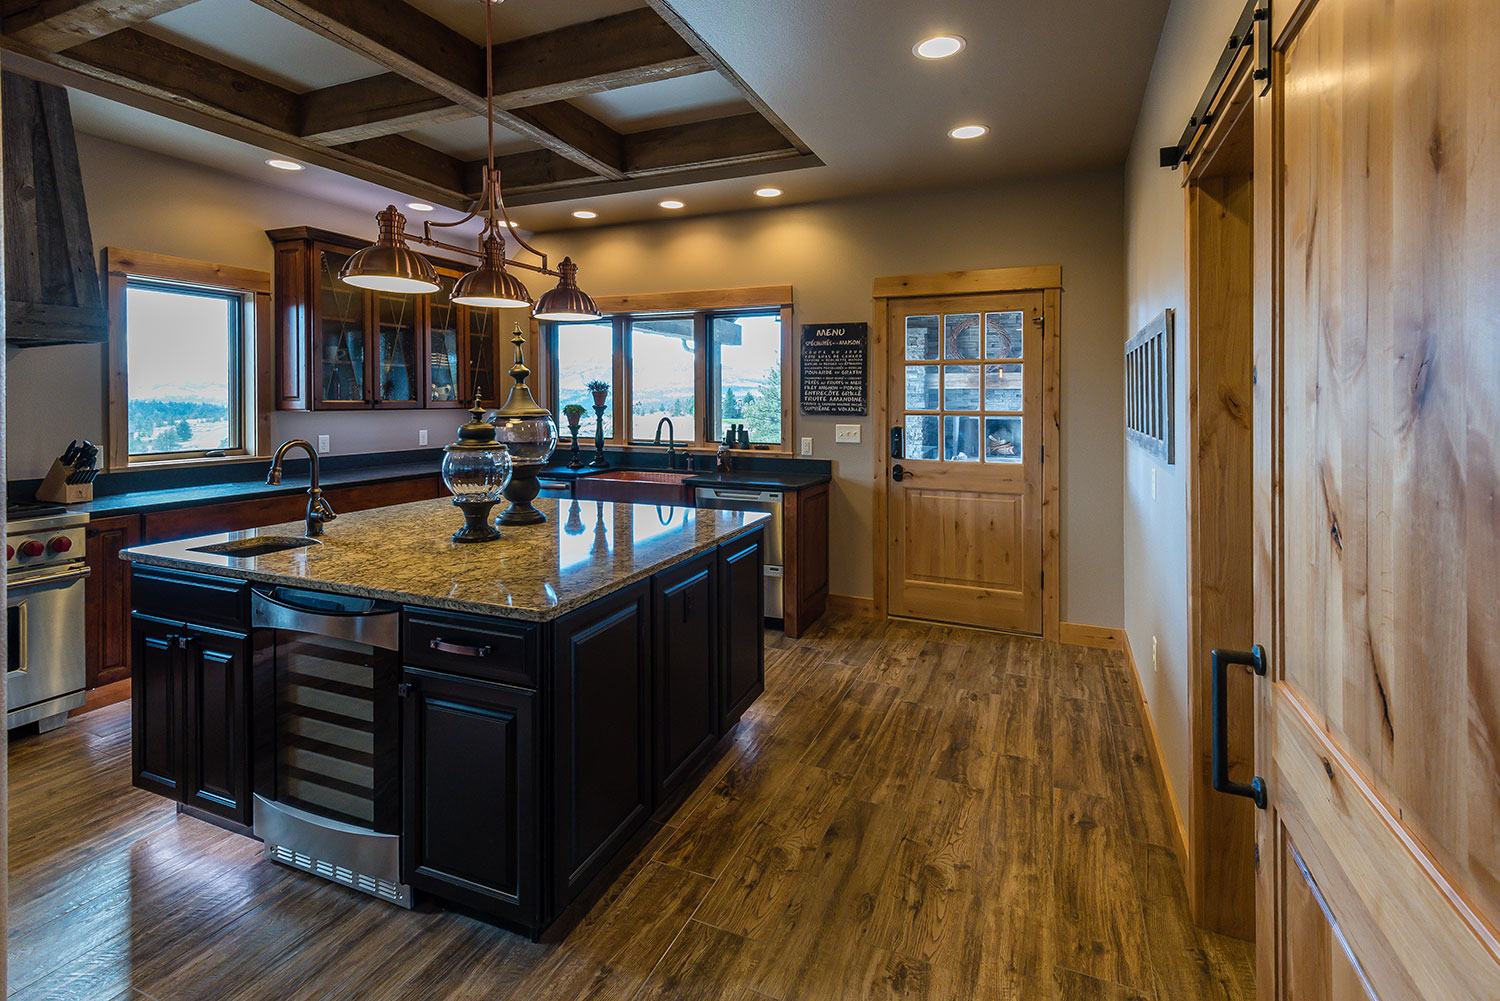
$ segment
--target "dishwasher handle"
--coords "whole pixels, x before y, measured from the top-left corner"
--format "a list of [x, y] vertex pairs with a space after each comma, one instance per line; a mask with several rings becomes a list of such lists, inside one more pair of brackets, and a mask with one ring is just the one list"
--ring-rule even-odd
[[740, 491], [712, 488], [700, 488], [700, 497], [713, 501], [734, 501], [767, 504], [781, 504], [783, 497], [782, 493], [773, 491], [759, 492]]

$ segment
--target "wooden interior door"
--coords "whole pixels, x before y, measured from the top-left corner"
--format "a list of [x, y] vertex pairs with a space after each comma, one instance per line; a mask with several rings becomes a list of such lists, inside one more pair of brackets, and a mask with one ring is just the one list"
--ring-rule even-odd
[[1272, 7], [1272, 91], [1257, 101], [1257, 269], [1256, 417], [1257, 633], [1271, 650], [1258, 710], [1257, 767], [1271, 794], [1259, 823], [1258, 981], [1266, 999], [1500, 999], [1500, 329], [1500, 5], [1493, 0], [1317, 0]]
[[888, 306], [887, 397], [892, 423], [887, 484], [888, 538], [887, 607], [890, 614], [1040, 634], [1042, 630], [1042, 543], [1041, 500], [1043, 292], [891, 300]]

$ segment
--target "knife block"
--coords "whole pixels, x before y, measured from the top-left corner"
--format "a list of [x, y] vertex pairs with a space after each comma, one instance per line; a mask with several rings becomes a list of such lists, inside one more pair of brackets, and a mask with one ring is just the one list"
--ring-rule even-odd
[[63, 464], [60, 459], [55, 459], [50, 469], [36, 493], [37, 500], [57, 503], [70, 504], [86, 502], [93, 500], [93, 482], [70, 484], [65, 481], [76, 470]]

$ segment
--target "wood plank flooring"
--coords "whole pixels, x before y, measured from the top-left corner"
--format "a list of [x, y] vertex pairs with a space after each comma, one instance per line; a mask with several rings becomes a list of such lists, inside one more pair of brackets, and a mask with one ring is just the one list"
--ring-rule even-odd
[[14, 1000], [197, 1001], [464, 999], [727, 999], [733, 1001], [918, 998], [1023, 1001], [1249, 1001], [1254, 995], [1252, 947], [1193, 927], [1122, 661], [1118, 654], [941, 626], [828, 615], [796, 642], [771, 634], [766, 690], [692, 794], [562, 942], [541, 945], [427, 904], [410, 913], [264, 860], [256, 842], [176, 814], [170, 803], [129, 787], [129, 703], [108, 706], [10, 746], [10, 990]]

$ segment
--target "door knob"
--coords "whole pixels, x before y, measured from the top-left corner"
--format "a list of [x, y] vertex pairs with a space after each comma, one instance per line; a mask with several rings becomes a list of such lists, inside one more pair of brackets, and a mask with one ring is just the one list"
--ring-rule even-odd
[[892, 465], [891, 474], [893, 481], [899, 482], [906, 478], [912, 477], [914, 474], [904, 468], [900, 463]]

